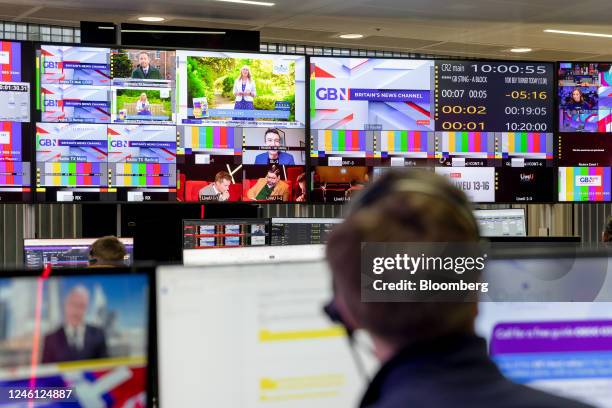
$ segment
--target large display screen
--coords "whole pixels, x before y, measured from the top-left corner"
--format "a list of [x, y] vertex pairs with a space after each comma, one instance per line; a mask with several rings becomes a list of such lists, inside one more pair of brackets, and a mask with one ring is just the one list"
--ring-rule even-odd
[[225, 202], [306, 202], [305, 67], [305, 57], [293, 55], [250, 54], [192, 51], [177, 51], [178, 148], [177, 153], [178, 199], [182, 201]]
[[74, 276], [52, 276], [48, 278], [22, 277], [0, 279], [0, 299], [2, 322], [2, 336], [0, 340], [0, 386], [6, 390], [19, 390], [27, 394], [27, 390], [58, 390], [53, 399], [9, 399], [8, 391], [4, 394], [2, 406], [68, 406], [77, 408], [110, 407], [145, 407], [147, 399], [149, 316], [149, 278], [145, 274], [117, 275], [104, 275], [90, 271]]
[[0, 41], [0, 203], [30, 201], [32, 197], [31, 188], [31, 144], [30, 139], [31, 131], [30, 118], [30, 85], [32, 69], [31, 64], [32, 60], [32, 48], [20, 42]]
[[[554, 92], [553, 65], [544, 63], [520, 63], [317, 57], [310, 59], [311, 177], [311, 197], [314, 202], [330, 203], [348, 201], [353, 193], [390, 167], [436, 167], [438, 172], [447, 175], [476, 202], [515, 202], [554, 201], [553, 96]], [[500, 182], [515, 183], [522, 169], [526, 180], [536, 178], [552, 187], [541, 190], [525, 185], [516, 191], [500, 191]]]
[[222, 126], [305, 128], [305, 57], [297, 55], [252, 54], [200, 51], [177, 51], [177, 72], [178, 82], [179, 124]]

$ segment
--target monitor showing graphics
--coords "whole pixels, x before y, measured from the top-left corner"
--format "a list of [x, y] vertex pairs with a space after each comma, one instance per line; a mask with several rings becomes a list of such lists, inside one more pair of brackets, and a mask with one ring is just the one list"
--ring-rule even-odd
[[608, 202], [612, 200], [612, 176], [610, 167], [558, 167], [558, 201], [563, 202]]
[[307, 245], [326, 244], [328, 235], [336, 224], [342, 223], [343, 219], [339, 218], [272, 218], [271, 223], [270, 244], [274, 246], [295, 245]]
[[[75, 268], [81, 268], [89, 266], [89, 253], [90, 247], [96, 239], [94, 238], [80, 238], [76, 239], [24, 239], [24, 265], [26, 269], [41, 269], [49, 265], [54, 269]], [[126, 266], [132, 265], [133, 256], [133, 238], [118, 238], [124, 244], [127, 254], [124, 261]]]
[[176, 197], [176, 126], [148, 125], [122, 125], [114, 124], [107, 127], [108, 146], [108, 160], [109, 190], [116, 193], [116, 200], [126, 202], [165, 201], [174, 201]]
[[107, 129], [105, 124], [50, 123], [37, 123], [36, 128], [36, 189], [38, 200], [45, 201], [69, 202], [76, 201], [96, 201], [104, 199], [108, 190], [108, 152]]
[[475, 210], [474, 215], [479, 226], [481, 236], [486, 237], [515, 236], [526, 236], [526, 232], [525, 209], [501, 209], [499, 210]]
[[177, 78], [179, 99], [178, 124], [222, 126], [305, 128], [305, 56], [296, 55], [230, 53], [206, 51], [177, 51]]
[[558, 98], [559, 102], [559, 132], [573, 132], [606, 133], [612, 132], [612, 63], [572, 62], [560, 62], [559, 67]]
[[[545, 63], [422, 60], [367, 58], [313, 57], [310, 61], [311, 173], [311, 198], [313, 202], [336, 203], [350, 200], [354, 192], [390, 167], [419, 167], [458, 168], [458, 171], [443, 170], [439, 172], [461, 178], [469, 177], [470, 183], [457, 183], [460, 188], [466, 186], [471, 199], [477, 202], [554, 202], [553, 97], [553, 65]], [[514, 188], [503, 191], [495, 189], [494, 180]], [[552, 187], [541, 190], [533, 183], [536, 179]], [[471, 181], [485, 184], [484, 193]]]
[[30, 137], [32, 131], [30, 121], [30, 84], [31, 80], [33, 51], [29, 44], [7, 41], [0, 41], [0, 202], [5, 203], [31, 201], [32, 195], [30, 167], [32, 155]]
[[612, 345], [608, 334], [612, 328], [612, 304], [604, 302], [579, 303], [516, 302], [512, 303], [496, 302], [480, 302], [476, 327], [477, 333], [488, 340], [489, 353], [504, 375], [516, 382], [599, 407], [612, 407], [612, 370]]
[[110, 122], [110, 86], [111, 82], [110, 69], [110, 49], [101, 48], [42, 44], [37, 53], [37, 67], [40, 83], [37, 104], [43, 122], [69, 122], [106, 123]]
[[[149, 279], [147, 274], [109, 274], [82, 270], [69, 276], [31, 277], [1, 277], [0, 282], [0, 307], [3, 325], [0, 341], [0, 386], [4, 389], [46, 389], [63, 390], [51, 405], [87, 408], [137, 406], [147, 406], [147, 394], [149, 326]], [[30, 401], [11, 401], [8, 406], [36, 406], [49, 405], [49, 398]]]
[[297, 406], [338, 407], [357, 405], [364, 384], [351, 355], [344, 329], [330, 322], [321, 310], [332, 294], [329, 276], [325, 263], [319, 260], [310, 262], [256, 263], [245, 265], [223, 265], [200, 267], [159, 267], [157, 278], [159, 390], [160, 406], [180, 407], [193, 405], [195, 400], [201, 405], [253, 408], [272, 404], [280, 408]]
[[29, 66], [31, 57], [27, 51], [25, 45], [19, 42], [4, 41], [0, 41], [0, 122], [30, 122], [30, 71]]
[[263, 246], [269, 244], [268, 233], [268, 219], [224, 219], [222, 220], [183, 220], [183, 249], [219, 248], [253, 246]]

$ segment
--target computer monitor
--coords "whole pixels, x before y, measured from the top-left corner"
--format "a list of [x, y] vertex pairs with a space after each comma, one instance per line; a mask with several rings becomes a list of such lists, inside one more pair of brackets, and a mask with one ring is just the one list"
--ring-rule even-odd
[[[549, 251], [539, 251], [540, 255], [491, 260], [487, 266], [502, 273], [511, 272], [512, 279], [502, 285], [507, 292], [505, 301], [481, 301], [476, 326], [477, 333], [487, 339], [490, 354], [504, 375], [516, 382], [589, 403], [599, 407], [612, 407], [612, 315], [611, 290], [612, 282], [607, 254], [583, 255], [584, 251], [566, 250], [566, 254]], [[597, 302], [589, 302], [579, 298], [584, 296], [601, 300]], [[521, 295], [526, 302], [507, 302]], [[598, 278], [600, 282], [595, 285], [590, 284]]]
[[296, 261], [312, 261], [324, 258], [325, 249], [325, 245], [287, 245], [285, 246], [249, 247], [231, 248], [189, 249], [183, 250], [183, 261], [184, 265], [198, 266], [226, 264], [229, 262], [236, 264], [246, 264], [262, 262], [267, 262], [274, 263]]
[[[24, 276], [24, 271], [4, 271], [0, 281], [0, 387], [5, 391], [2, 405], [19, 406], [65, 406], [87, 408], [109, 407], [146, 406], [148, 391], [150, 271], [131, 273], [126, 270], [80, 270], [54, 272], [51, 276]], [[43, 390], [56, 390], [54, 400], [39, 399], [30, 404], [27, 400], [9, 400], [9, 390], [13, 390], [13, 396], [17, 395], [17, 390], [31, 390], [41, 395]]]
[[[76, 239], [24, 239], [24, 264], [26, 269], [41, 269], [49, 264], [53, 269], [64, 268], [76, 268], [88, 266], [89, 250], [96, 238], [80, 238]], [[118, 238], [125, 246], [127, 253], [125, 260], [126, 266], [132, 265], [133, 255], [133, 238]]]
[[257, 246], [265, 246], [268, 242], [268, 219], [231, 219], [205, 220], [183, 220], [183, 249], [202, 249]]
[[159, 390], [160, 405], [164, 407], [211, 406], [254, 408], [268, 403], [278, 408], [302, 406], [329, 408], [356, 406], [365, 385], [352, 358], [344, 329], [329, 322], [321, 309], [332, 296], [331, 281], [325, 263], [320, 259], [316, 261], [282, 263], [272, 266], [268, 263], [253, 263], [246, 265], [223, 265], [191, 268], [183, 267], [162, 267], [157, 269], [157, 283]]
[[526, 230], [525, 213], [524, 209], [496, 209], [494, 210], [475, 210], [474, 215], [480, 227], [480, 232], [483, 237], [512, 236], [526, 236]]
[[329, 233], [335, 224], [341, 223], [343, 220], [339, 218], [271, 218], [271, 228], [270, 241], [271, 245], [296, 245], [325, 244]]

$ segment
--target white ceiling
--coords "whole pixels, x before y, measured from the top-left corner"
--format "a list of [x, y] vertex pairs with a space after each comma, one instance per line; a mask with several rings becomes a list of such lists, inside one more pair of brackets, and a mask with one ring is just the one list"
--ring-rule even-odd
[[[544, 33], [544, 29], [594, 32], [612, 34], [612, 2], [608, 0], [582, 0], [578, 1], [546, 0], [265, 0], [276, 2], [275, 7], [264, 7], [217, 2], [213, 0], [24, 0], [14, 1], [0, 0], [0, 20], [76, 26], [82, 20], [122, 22], [137, 22], [136, 17], [144, 15], [158, 15], [167, 18], [164, 24], [215, 28], [220, 27], [261, 31], [262, 41], [350, 47], [490, 58], [512, 58], [554, 60], [612, 60], [612, 39], [581, 37]], [[338, 34], [355, 32], [366, 35], [362, 40], [341, 40]], [[529, 47], [535, 49], [533, 53], [519, 55], [508, 53], [511, 47]]]

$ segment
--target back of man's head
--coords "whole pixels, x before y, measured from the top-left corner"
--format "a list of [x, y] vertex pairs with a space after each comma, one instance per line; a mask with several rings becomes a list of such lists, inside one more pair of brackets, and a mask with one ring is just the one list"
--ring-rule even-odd
[[91, 246], [89, 255], [90, 257], [90, 263], [95, 266], [125, 266], [124, 261], [127, 252], [123, 243], [115, 236], [106, 236], [96, 240]]
[[431, 302], [427, 303], [405, 302], [361, 302], [361, 242], [479, 242], [478, 227], [465, 194], [451, 184], [443, 177], [427, 171], [412, 170], [408, 172], [388, 172], [355, 198], [345, 221], [336, 227], [330, 235], [327, 246], [327, 256], [333, 277], [337, 306], [358, 328], [362, 328], [396, 348], [438, 337], [472, 330], [477, 307], [472, 303]]

